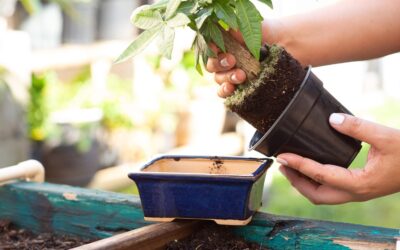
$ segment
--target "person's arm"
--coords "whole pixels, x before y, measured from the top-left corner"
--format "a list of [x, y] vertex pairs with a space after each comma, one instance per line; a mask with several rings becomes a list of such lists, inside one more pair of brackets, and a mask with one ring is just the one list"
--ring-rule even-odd
[[264, 34], [264, 40], [268, 43], [276, 43], [282, 46], [304, 65], [318, 66], [343, 62], [369, 59], [379, 57], [400, 51], [400, 1], [396, 0], [347, 0], [340, 1], [332, 5], [300, 14], [279, 19], [265, 21], [263, 26]]
[[[375, 58], [400, 51], [400, 0], [342, 0], [332, 5], [297, 15], [275, 19], [265, 20], [263, 24], [263, 42], [281, 45], [304, 66], [309, 65], [318, 66], [343, 62]], [[210, 58], [207, 63], [207, 70], [215, 74], [215, 81], [221, 86], [217, 94], [221, 97], [226, 97], [232, 94], [236, 85], [244, 82], [246, 78], [244, 71], [235, 67], [236, 60], [233, 55], [220, 53], [217, 58]], [[241, 35], [233, 32], [236, 38], [242, 42]]]

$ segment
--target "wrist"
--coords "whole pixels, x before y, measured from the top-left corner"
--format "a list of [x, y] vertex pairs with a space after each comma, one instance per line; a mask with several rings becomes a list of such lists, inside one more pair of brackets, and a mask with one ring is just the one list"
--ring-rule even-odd
[[265, 19], [262, 24], [262, 37], [263, 43], [266, 43], [270, 45], [276, 44], [282, 46], [283, 44], [283, 37], [281, 36], [282, 32], [282, 26], [281, 22], [277, 19]]
[[285, 18], [279, 19], [265, 19], [262, 24], [262, 30], [263, 42], [271, 45], [275, 44], [281, 46], [295, 58], [304, 66], [306, 66], [310, 63], [304, 55], [303, 51], [299, 49], [299, 43], [298, 39], [296, 39], [293, 31], [295, 30], [291, 24], [291, 19]]

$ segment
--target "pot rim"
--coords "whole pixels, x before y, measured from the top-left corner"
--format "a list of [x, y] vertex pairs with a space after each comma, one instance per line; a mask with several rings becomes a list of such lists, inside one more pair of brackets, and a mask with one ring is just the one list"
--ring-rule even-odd
[[[176, 178], [180, 179], [182, 178], [207, 179], [211, 178], [212, 179], [226, 180], [233, 179], [252, 180], [252, 181], [256, 180], [262, 176], [270, 167], [272, 162], [272, 158], [256, 158], [252, 157], [232, 156], [216, 156], [194, 155], [161, 155], [161, 156], [154, 158], [139, 169], [128, 174], [131, 179], [134, 179], [135, 177], [160, 178], [168, 176], [168, 178]], [[211, 160], [215, 159], [230, 160], [238, 160], [259, 162], [260, 164], [257, 168], [253, 173], [244, 175], [224, 174], [216, 174], [194, 173], [165, 172], [144, 172], [143, 170], [160, 160], [167, 159], [177, 159], [175, 158], [184, 159], [207, 159]]]
[[[303, 88], [309, 77], [311, 73], [312, 66], [310, 65], [309, 65], [305, 68], [307, 68], [307, 72], [301, 84], [299, 89], [293, 97], [292, 99], [286, 107], [282, 112], [278, 118], [264, 135], [252, 146], [248, 148], [248, 151], [252, 151], [256, 149], [271, 133], [277, 125], [283, 118], [283, 117], [291, 107], [297, 98]], [[256, 132], [259, 132], [257, 129]]]

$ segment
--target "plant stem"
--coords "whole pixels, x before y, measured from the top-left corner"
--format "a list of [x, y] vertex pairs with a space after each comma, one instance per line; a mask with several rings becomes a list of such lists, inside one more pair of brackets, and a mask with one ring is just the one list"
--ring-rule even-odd
[[236, 60], [236, 66], [241, 69], [245, 72], [248, 80], [251, 80], [257, 77], [260, 71], [260, 62], [254, 58], [250, 52], [238, 41], [228, 32], [222, 29], [221, 29], [223, 36], [226, 51], [235, 56]]

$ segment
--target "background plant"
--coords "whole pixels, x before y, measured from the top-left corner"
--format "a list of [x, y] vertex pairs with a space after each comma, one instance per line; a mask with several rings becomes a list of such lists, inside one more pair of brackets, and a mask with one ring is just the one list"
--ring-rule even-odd
[[[246, 46], [256, 60], [259, 61], [262, 35], [261, 28], [262, 17], [253, 3], [249, 0], [161, 0], [153, 5], [144, 5], [134, 10], [131, 19], [132, 23], [137, 27], [144, 30], [121, 55], [115, 62], [120, 62], [138, 54], [154, 40], [159, 38], [160, 42], [160, 50], [165, 57], [170, 58], [172, 53], [176, 29], [188, 26], [195, 32], [195, 38], [192, 45], [196, 55], [196, 67], [201, 74], [201, 68], [199, 63], [200, 59], [205, 63], [209, 57], [214, 55], [208, 45], [211, 42], [215, 43], [222, 51], [226, 51], [223, 32], [231, 29], [240, 31], [243, 35]], [[272, 8], [272, 4], [271, 0], [257, 0], [267, 5]]]
[[46, 104], [46, 87], [49, 79], [45, 76], [38, 76], [33, 74], [31, 80], [31, 84], [29, 90], [29, 94], [30, 96], [27, 113], [28, 121], [28, 133], [30, 138], [35, 141], [43, 141], [46, 137], [46, 119], [48, 115], [48, 112]]
[[[43, 5], [43, 1], [41, 0], [20, 0], [20, 1], [22, 5], [28, 13], [32, 14], [37, 12], [41, 9]], [[44, 2], [52, 2], [57, 4], [61, 7], [67, 12], [70, 13], [72, 12], [72, 8], [70, 4], [71, 1], [69, 0], [48, 0]], [[86, 0], [81, 0], [81, 1], [85, 1]]]

